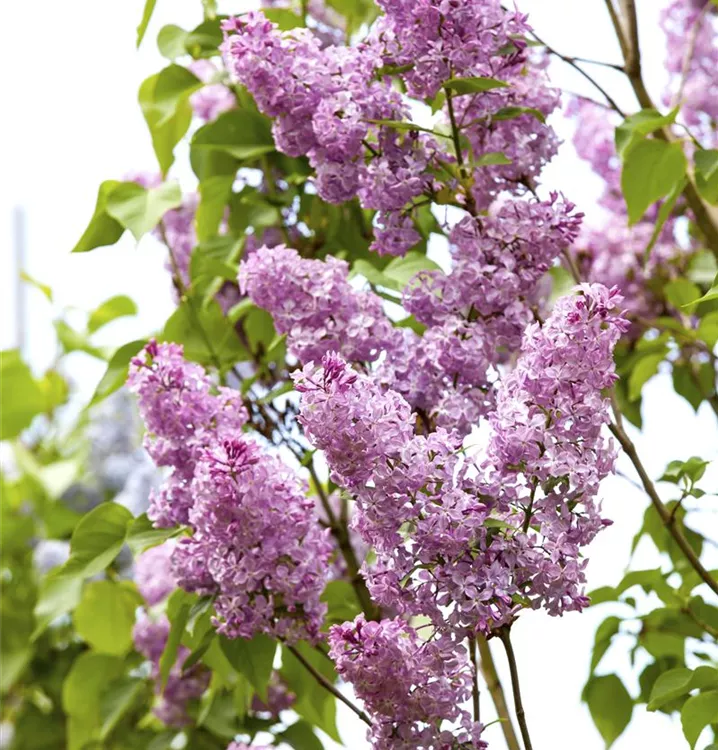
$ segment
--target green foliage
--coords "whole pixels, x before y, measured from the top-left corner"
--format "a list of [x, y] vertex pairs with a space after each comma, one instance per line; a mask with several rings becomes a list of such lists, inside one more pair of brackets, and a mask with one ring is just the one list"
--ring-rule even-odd
[[624, 158], [621, 184], [628, 211], [629, 224], [634, 224], [641, 219], [650, 205], [671, 193], [677, 184], [681, 183], [686, 173], [687, 161], [680, 143], [670, 143], [653, 139], [647, 139], [639, 142], [630, 149]]
[[137, 355], [148, 341], [143, 339], [130, 342], [118, 348], [110, 358], [106, 370], [96, 388], [89, 405], [95, 405], [103, 400], [119, 389], [126, 380], [131, 358]]
[[135, 611], [142, 603], [141, 597], [129, 586], [109, 581], [96, 581], [87, 584], [84, 588], [81, 599], [75, 610], [73, 619], [76, 631], [96, 652], [122, 656], [128, 652], [132, 645], [132, 631], [135, 620]]
[[108, 197], [121, 183], [113, 179], [102, 183], [99, 189], [95, 210], [88, 226], [71, 252], [86, 252], [102, 246], [115, 244], [120, 238], [124, 232], [124, 227], [107, 212]]
[[593, 721], [609, 749], [629, 724], [633, 710], [633, 700], [618, 676], [612, 674], [590, 678], [584, 689], [583, 698], [589, 708]]
[[266, 701], [267, 697], [267, 687], [272, 670], [276, 648], [276, 642], [266, 636], [259, 634], [249, 641], [241, 638], [230, 639], [220, 636], [219, 640], [222, 651], [229, 662], [240, 674], [244, 675], [257, 693], [261, 700]]
[[700, 149], [696, 151], [694, 158], [696, 186], [701, 196], [707, 201], [712, 204], [718, 204], [718, 150], [714, 149], [708, 150]]
[[15, 437], [28, 427], [36, 415], [42, 412], [45, 406], [45, 401], [41, 387], [34, 378], [29, 368], [22, 359], [18, 350], [7, 350], [0, 353], [0, 400], [2, 407], [0, 418], [0, 439], [4, 440]]
[[467, 78], [452, 78], [445, 82], [444, 87], [459, 95], [472, 94], [484, 92], [499, 88], [504, 88], [510, 85], [504, 81], [488, 77], [471, 77]]

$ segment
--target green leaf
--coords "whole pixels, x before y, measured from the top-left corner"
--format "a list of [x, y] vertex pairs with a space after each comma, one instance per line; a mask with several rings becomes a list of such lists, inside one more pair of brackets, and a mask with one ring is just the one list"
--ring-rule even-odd
[[625, 119], [623, 123], [616, 128], [615, 136], [616, 152], [623, 161], [632, 148], [649, 134], [671, 124], [675, 121], [679, 108], [674, 108], [668, 115], [663, 115], [655, 109], [645, 109]]
[[193, 161], [199, 153], [216, 151], [222, 152], [242, 161], [251, 160], [274, 151], [275, 147], [269, 120], [258, 113], [248, 109], [235, 109], [224, 113], [215, 120], [201, 127], [194, 135], [191, 145], [191, 157]]
[[706, 343], [712, 351], [718, 341], [718, 310], [706, 314], [700, 321], [696, 334], [698, 338]]
[[688, 305], [689, 306], [699, 303], [711, 301], [718, 299], [718, 274], [715, 278], [711, 287], [706, 293], [698, 299]]
[[167, 321], [161, 339], [183, 344], [186, 357], [206, 365], [214, 364], [213, 352], [218, 357], [221, 365], [231, 365], [247, 358], [248, 354], [230, 321], [225, 317], [216, 301], [201, 306], [193, 297], [183, 301]]
[[648, 261], [651, 252], [657, 241], [664, 226], [674, 209], [677, 201], [684, 189], [688, 179], [684, 178], [676, 183], [673, 189], [659, 208], [658, 214], [650, 240], [644, 251], [644, 260]]
[[62, 696], [63, 709], [70, 715], [83, 717], [92, 715], [99, 710], [99, 701], [102, 688], [109, 681], [119, 676], [123, 668], [123, 661], [117, 657], [89, 652], [84, 652], [76, 659], [63, 685]]
[[170, 672], [177, 660], [178, 652], [190, 614], [191, 609], [196, 597], [180, 589], [179, 589], [171, 594], [167, 604], [167, 616], [170, 622], [170, 630], [165, 647], [159, 662], [159, 671], [162, 689], [166, 686]]
[[197, 236], [200, 243], [216, 234], [225, 212], [230, 195], [235, 176], [231, 175], [215, 175], [200, 182], [199, 187], [200, 200], [196, 214], [196, 224]]
[[221, 636], [219, 640], [221, 649], [228, 660], [236, 670], [247, 678], [256, 691], [262, 701], [267, 701], [267, 687], [272, 670], [277, 643], [265, 635], [259, 634], [250, 640], [240, 638], [232, 639]]
[[449, 136], [426, 127], [421, 126], [415, 123], [401, 120], [383, 119], [371, 119], [367, 121], [377, 125], [391, 128], [395, 130], [407, 132], [424, 132], [441, 137], [451, 137]]
[[323, 750], [323, 746], [320, 740], [316, 736], [311, 725], [305, 721], [301, 720], [290, 726], [284, 731], [277, 735], [277, 738], [296, 750]]
[[468, 78], [453, 78], [448, 80], [444, 83], [444, 87], [450, 89], [460, 95], [484, 92], [498, 88], [504, 88], [510, 85], [504, 81], [488, 77], [470, 77]]
[[61, 569], [62, 575], [72, 575], [85, 578], [93, 576], [103, 571], [115, 559], [125, 540], [128, 525], [133, 517], [129, 510], [118, 504], [107, 502], [96, 507], [81, 519], [74, 531], [71, 540], [70, 557]]
[[499, 152], [493, 152], [489, 153], [482, 154], [477, 160], [472, 161], [472, 166], [477, 167], [499, 165], [507, 165], [512, 163], [512, 161], [506, 157], [505, 153]]
[[155, 153], [163, 175], [165, 175], [174, 161], [174, 148], [188, 130], [192, 117], [192, 111], [188, 101], [190, 94], [203, 84], [186, 69], [173, 65], [162, 71], [148, 78], [141, 84], [138, 99], [150, 132]]
[[713, 691], [701, 693], [688, 699], [681, 710], [681, 722], [684, 734], [691, 748], [694, 748], [699, 737], [704, 728], [711, 724], [718, 723], [718, 689]]
[[668, 302], [676, 308], [687, 306], [699, 298], [701, 294], [699, 287], [695, 284], [687, 279], [683, 278], [679, 278], [675, 280], [667, 283], [664, 288], [664, 295]]
[[593, 673], [611, 644], [613, 637], [618, 634], [620, 625], [622, 620], [614, 615], [604, 620], [599, 626], [596, 632], [590, 667], [590, 672]]
[[205, 20], [189, 33], [185, 42], [185, 47], [188, 53], [196, 59], [201, 58], [213, 57], [218, 55], [218, 49], [223, 40], [223, 36], [220, 24], [220, 19], [216, 18], [211, 18]]
[[622, 682], [616, 675], [605, 675], [591, 678], [586, 685], [582, 697], [587, 704], [594, 723], [606, 744], [606, 748], [610, 748], [615, 741], [622, 733], [629, 724], [633, 709], [633, 701]]
[[117, 349], [109, 360], [106, 370], [97, 386], [90, 402], [91, 407], [100, 402], [119, 389], [125, 382], [127, 378], [130, 360], [139, 353], [147, 343], [147, 339], [143, 339], [130, 342]]
[[87, 584], [84, 588], [80, 602], [74, 612], [73, 619], [77, 633], [82, 638], [97, 652], [121, 656], [128, 652], [132, 645], [132, 631], [135, 620], [135, 610], [142, 605], [142, 598], [132, 588], [110, 581], [95, 581]]
[[718, 204], [718, 150], [714, 149], [709, 150], [701, 149], [696, 151], [694, 156], [696, 187], [701, 196], [708, 202], [712, 204]]
[[622, 189], [628, 211], [629, 224], [634, 224], [643, 216], [650, 205], [669, 194], [684, 177], [686, 173], [686, 158], [680, 143], [671, 143], [651, 139], [638, 142], [629, 152], [624, 162], [621, 180]]
[[138, 309], [134, 301], [129, 297], [125, 295], [119, 295], [106, 300], [91, 313], [88, 320], [88, 332], [92, 333], [107, 324], [123, 316], [131, 316], [137, 314]]
[[325, 623], [326, 626], [337, 624], [353, 620], [360, 612], [361, 608], [357, 600], [357, 596], [354, 589], [348, 581], [340, 580], [336, 580], [328, 583], [321, 597], [321, 601], [325, 602], [328, 608]]
[[174, 24], [170, 24], [165, 26], [159, 31], [157, 39], [157, 45], [160, 52], [164, 57], [172, 61], [179, 57], [187, 54], [186, 43], [189, 32]]
[[676, 460], [669, 463], [658, 481], [664, 481], [678, 483], [683, 477], [687, 477], [693, 482], [697, 482], [703, 477], [706, 467], [711, 463], [697, 456], [693, 456], [685, 461]]
[[178, 534], [180, 530], [172, 528], [155, 528], [152, 521], [149, 520], [146, 514], [143, 514], [132, 521], [129, 525], [126, 539], [126, 543], [132, 552], [133, 556], [137, 557], [143, 552], [150, 548], [158, 545]]
[[98, 247], [112, 245], [118, 241], [124, 232], [124, 227], [115, 219], [107, 213], [107, 201], [109, 196], [121, 182], [113, 180], [103, 182], [100, 186], [93, 215], [87, 227], [71, 252], [88, 252]]
[[62, 319], [58, 319], [53, 322], [58, 340], [66, 353], [77, 351], [84, 352], [96, 358], [104, 360], [106, 356], [102, 350], [92, 344], [89, 340], [88, 333], [77, 331]]
[[34, 611], [36, 625], [31, 637], [32, 641], [41, 635], [50, 623], [59, 617], [73, 610], [80, 601], [82, 586], [82, 581], [79, 577], [63, 575], [58, 571], [54, 571], [41, 582], [38, 598]]
[[531, 107], [513, 106], [500, 109], [490, 115], [491, 119], [499, 121], [513, 119], [525, 115], [529, 115], [544, 123], [546, 119], [544, 114], [539, 110]]
[[301, 17], [288, 8], [266, 8], [261, 11], [271, 22], [276, 24], [280, 31], [287, 31], [296, 28], [305, 27]]
[[657, 679], [651, 692], [650, 700], [646, 709], [653, 712], [672, 700], [688, 694], [691, 690], [698, 689], [714, 688], [718, 687], [718, 670], [707, 666], [701, 666], [694, 670], [683, 668], [676, 668], [663, 673]]
[[42, 283], [28, 274], [26, 271], [21, 271], [20, 274], [21, 279], [41, 292], [49, 302], [53, 302], [53, 293], [50, 286]]
[[24, 429], [30, 425], [34, 417], [44, 410], [45, 402], [43, 393], [29, 368], [21, 358], [19, 349], [0, 351], [0, 402], [2, 406], [0, 413], [0, 440], [7, 440], [18, 436]]
[[136, 46], [139, 48], [143, 39], [156, 5], [156, 0], [145, 0], [145, 3], [142, 17], [140, 23], [137, 28], [137, 37]]
[[99, 738], [104, 741], [111, 733], [123, 718], [140, 702], [139, 698], [146, 693], [146, 681], [133, 677], [125, 677], [113, 681], [103, 690], [100, 703], [100, 713], [101, 725]]
[[147, 189], [134, 182], [125, 182], [119, 184], [109, 195], [107, 201], [107, 213], [115, 219], [123, 226], [131, 231], [137, 242], [147, 233], [156, 227], [166, 212], [181, 205], [182, 195], [178, 184], [174, 182], [164, 183], [155, 188]]
[[700, 385], [707, 385], [706, 392], [710, 392], [712, 384], [713, 372], [710, 363], [703, 363], [708, 365], [707, 369], [702, 368], [698, 373], [694, 373], [690, 365], [686, 364], [682, 364], [674, 362], [672, 372], [672, 379], [675, 392], [687, 400], [696, 412], [704, 399], [704, 394], [702, 390], [695, 381], [694, 377], [699, 379]]
[[659, 353], [657, 354], [650, 354], [639, 359], [631, 371], [628, 382], [628, 397], [630, 401], [635, 401], [641, 396], [641, 392], [644, 384], [658, 372], [659, 365], [664, 361], [665, 353]]

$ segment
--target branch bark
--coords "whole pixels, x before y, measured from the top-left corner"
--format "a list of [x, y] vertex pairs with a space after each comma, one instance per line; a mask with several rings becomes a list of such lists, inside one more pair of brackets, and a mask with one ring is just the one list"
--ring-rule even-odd
[[497, 712], [508, 750], [521, 750], [509, 711], [504, 691], [498, 675], [489, 644], [486, 638], [478, 635], [476, 640], [480, 657], [480, 669]]

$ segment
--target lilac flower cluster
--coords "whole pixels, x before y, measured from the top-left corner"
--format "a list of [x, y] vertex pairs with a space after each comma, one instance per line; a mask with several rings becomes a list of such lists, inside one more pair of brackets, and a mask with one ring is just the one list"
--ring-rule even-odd
[[[473, 201], [485, 207], [501, 190], [525, 188], [556, 151], [557, 142], [552, 130], [540, 120], [557, 106], [557, 93], [545, 87], [540, 69], [527, 76], [525, 50], [519, 36], [528, 29], [523, 15], [505, 12], [498, 1], [473, 0], [459, 5], [427, 0], [420, 2], [388, 1], [379, 3], [386, 14], [378, 19], [367, 37], [355, 47], [325, 47], [306, 29], [281, 32], [259, 12], [226, 21], [223, 52], [228, 70], [253, 94], [261, 111], [272, 118], [277, 149], [292, 156], [307, 155], [316, 173], [316, 190], [324, 200], [337, 204], [357, 196], [364, 207], [378, 211], [373, 249], [381, 253], [402, 254], [421, 239], [411, 219], [415, 198], [434, 194], [436, 186], [431, 172], [444, 169], [457, 158], [438, 144], [434, 135], [416, 129], [405, 132], [386, 122], [406, 119], [408, 105], [392, 85], [392, 75], [400, 75], [410, 97], [432, 100], [449, 78], [501, 76], [507, 85], [480, 97], [453, 94], [457, 106], [449, 112], [452, 126], [465, 131], [471, 152], [460, 155], [474, 160], [486, 153], [504, 153], [512, 164], [472, 169]], [[458, 192], [460, 186], [454, 179], [448, 189]]]
[[[613, 449], [601, 438], [600, 427], [607, 419], [607, 407], [599, 392], [615, 380], [611, 351], [627, 324], [612, 311], [622, 298], [596, 284], [560, 302], [546, 325], [527, 328], [517, 369], [500, 385], [490, 447], [484, 459], [475, 466], [460, 456], [458, 436], [440, 428], [428, 435], [415, 435], [410, 406], [396, 391], [382, 389], [373, 379], [354, 370], [335, 354], [325, 355], [320, 366], [311, 363], [293, 377], [302, 398], [300, 421], [309, 440], [325, 452], [333, 480], [352, 494], [357, 501], [356, 529], [376, 551], [376, 565], [364, 571], [374, 599], [407, 614], [427, 614], [439, 630], [486, 632], [511, 621], [520, 606], [546, 607], [553, 615], [587, 604], [579, 589], [583, 581], [583, 564], [578, 562], [581, 547], [591, 540], [602, 523], [593, 502], [599, 481], [612, 467]], [[537, 463], [531, 464], [517, 451], [522, 444]], [[535, 458], [544, 445], [548, 454]]]
[[188, 591], [215, 595], [216, 629], [228, 636], [249, 638], [258, 631], [292, 640], [317, 636], [326, 607], [319, 599], [327, 579], [331, 544], [313, 514], [313, 502], [305, 497], [303, 484], [277, 457], [263, 454], [258, 445], [241, 435], [248, 416], [238, 391], [214, 386], [201, 366], [185, 361], [180, 346], [153, 342], [132, 363], [128, 381], [132, 391], [138, 394], [139, 408], [147, 428], [147, 449], [158, 464], [174, 469], [161, 491], [152, 497], [149, 515], [158, 527], [188, 524], [194, 534], [179, 541], [172, 555], [172, 572], [179, 585]]
[[[473, 674], [463, 647], [458, 648], [448, 637], [422, 642], [417, 632], [401, 619], [367, 622], [362, 614], [354, 622], [332, 627], [329, 634], [330, 653], [339, 674], [353, 685], [355, 692], [363, 701], [372, 720], [372, 726], [368, 734], [373, 747], [391, 750], [413, 750], [417, 748], [441, 748], [458, 747], [479, 749], [488, 747], [480, 738], [483, 726], [473, 721], [461, 705], [471, 697]], [[441, 726], [445, 722], [453, 726]]]
[[[181, 727], [191, 722], [186, 710], [189, 702], [200, 698], [209, 685], [211, 673], [198, 662], [186, 670], [182, 666], [190, 652], [186, 647], [179, 646], [176, 663], [171, 668], [164, 690], [162, 686], [159, 663], [169, 636], [170, 624], [165, 614], [154, 615], [143, 611], [133, 629], [133, 639], [136, 650], [151, 662], [151, 676], [155, 683], [155, 691], [158, 699], [153, 711], [162, 722], [171, 727]], [[135, 576], [139, 591], [149, 607], [159, 604], [178, 586], [169, 567], [174, 545], [171, 541], [145, 551], [136, 561]]]
[[348, 360], [373, 362], [391, 341], [394, 328], [384, 314], [380, 298], [371, 292], [358, 291], [348, 282], [348, 266], [346, 262], [330, 256], [324, 261], [301, 258], [296, 250], [280, 245], [273, 248], [263, 247], [241, 263], [239, 277], [240, 292], [272, 314], [277, 332], [287, 334], [289, 351], [301, 361], [320, 359], [327, 351], [340, 351]]

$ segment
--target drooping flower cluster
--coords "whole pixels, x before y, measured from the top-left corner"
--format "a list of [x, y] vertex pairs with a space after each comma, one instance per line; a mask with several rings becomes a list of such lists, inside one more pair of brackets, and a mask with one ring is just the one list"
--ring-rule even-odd
[[[191, 722], [187, 712], [188, 703], [199, 698], [208, 687], [211, 674], [203, 665], [197, 663], [185, 670], [182, 665], [191, 652], [185, 646], [179, 646], [177, 658], [169, 673], [166, 684], [163, 689], [159, 663], [166, 646], [170, 628], [169, 621], [164, 613], [159, 614], [143, 611], [133, 629], [133, 638], [135, 649], [151, 662], [151, 676], [155, 683], [155, 692], [158, 697], [153, 713], [165, 724], [172, 727], [181, 727]], [[174, 543], [170, 541], [146, 551], [136, 561], [135, 578], [140, 592], [149, 608], [160, 603], [178, 586], [170, 570], [170, 561], [174, 548]]]
[[[442, 170], [457, 157], [438, 144], [435, 136], [415, 128], [406, 133], [390, 124], [407, 116], [408, 104], [392, 85], [392, 77], [399, 74], [410, 96], [431, 101], [448, 80], [476, 76], [499, 77], [496, 89], [479, 98], [448, 88], [447, 113], [452, 128], [465, 131], [474, 161], [486, 154], [503, 154], [503, 164], [482, 164], [472, 171], [472, 201], [486, 207], [500, 190], [526, 188], [557, 149], [555, 135], [541, 120], [557, 106], [557, 94], [545, 87], [540, 69], [527, 75], [525, 45], [519, 40], [527, 28], [523, 15], [504, 11], [497, 0], [476, 0], [458, 5], [429, 0], [419, 3], [399, 1], [379, 3], [386, 14], [377, 20], [366, 39], [353, 48], [334, 46], [325, 47], [305, 28], [282, 33], [259, 12], [226, 21], [223, 51], [227, 67], [253, 95], [261, 111], [272, 118], [277, 149], [291, 156], [307, 155], [316, 173], [316, 189], [323, 199], [336, 204], [358, 196], [363, 207], [378, 210], [373, 249], [381, 253], [402, 254], [421, 239], [411, 220], [415, 198], [436, 192], [432, 171]], [[457, 193], [459, 184], [450, 178], [448, 189]]]
[[250, 637], [258, 631], [289, 639], [317, 637], [326, 606], [318, 600], [326, 583], [331, 546], [326, 531], [321, 529], [299, 478], [276, 457], [262, 453], [258, 445], [241, 434], [247, 415], [238, 391], [214, 386], [202, 367], [184, 360], [181, 346], [153, 342], [132, 363], [129, 378], [130, 389], [138, 394], [140, 410], [148, 431], [148, 451], [159, 465], [172, 467], [172, 473], [162, 490], [152, 497], [149, 514], [157, 526], [189, 525], [194, 534], [179, 541], [172, 555], [172, 571], [179, 585], [188, 591], [215, 595], [216, 627], [230, 637]]
[[296, 250], [280, 245], [273, 248], [263, 247], [240, 265], [239, 283], [241, 292], [272, 314], [277, 333], [288, 333], [288, 350], [303, 362], [321, 358], [327, 351], [339, 351], [350, 361], [374, 361], [389, 344], [393, 335], [393, 327], [385, 315], [380, 298], [371, 292], [357, 290], [348, 282], [348, 266], [346, 262], [330, 256], [324, 261], [301, 258]]
[[[301, 421], [309, 441], [324, 451], [334, 480], [357, 498], [356, 528], [376, 552], [376, 564], [365, 572], [372, 595], [380, 603], [407, 613], [428, 615], [439, 630], [487, 632], [511, 620], [521, 605], [544, 606], [554, 614], [585, 606], [586, 601], [579, 590], [583, 577], [580, 547], [592, 539], [602, 522], [593, 504], [598, 482], [612, 467], [613, 451], [599, 433], [608, 416], [600, 391], [615, 380], [611, 352], [626, 323], [611, 310], [621, 301], [617, 294], [595, 284], [562, 301], [543, 328], [536, 324], [527, 329], [517, 370], [500, 386], [489, 451], [477, 467], [461, 458], [457, 437], [439, 428], [429, 435], [415, 435], [410, 405], [396, 392], [382, 389], [374, 380], [351, 369], [339, 356], [326, 354], [320, 367], [312, 363], [295, 375], [296, 389], [302, 393]], [[543, 463], [529, 464], [515, 453], [522, 444], [532, 455], [546, 447]]]
[[414, 750], [418, 748], [485, 748], [487, 744], [480, 739], [482, 727], [460, 706], [470, 698], [472, 690], [472, 671], [464, 650], [446, 637], [423, 642], [416, 631], [400, 619], [367, 622], [362, 614], [354, 622], [332, 627], [329, 634], [330, 653], [339, 674], [352, 684], [357, 695], [362, 699], [373, 723], [368, 735], [373, 747], [391, 750]]

